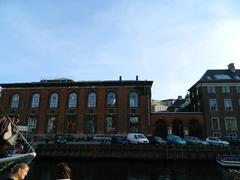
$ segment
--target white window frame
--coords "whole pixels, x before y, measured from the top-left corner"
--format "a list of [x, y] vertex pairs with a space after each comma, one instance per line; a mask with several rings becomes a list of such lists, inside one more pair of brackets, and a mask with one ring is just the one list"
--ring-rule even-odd
[[225, 111], [233, 111], [232, 102], [232, 100], [230, 99], [224, 99], [224, 107]]
[[[235, 117], [226, 117], [224, 118], [225, 126], [225, 130], [228, 132], [233, 132], [238, 131], [237, 122]], [[230, 130], [228, 129], [227, 120], [230, 119], [234, 121], [234, 127], [233, 128], [235, 129]]]

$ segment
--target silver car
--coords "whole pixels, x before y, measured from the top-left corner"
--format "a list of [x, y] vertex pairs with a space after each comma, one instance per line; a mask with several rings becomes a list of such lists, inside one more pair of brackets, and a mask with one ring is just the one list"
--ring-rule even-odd
[[205, 139], [207, 140], [206, 141], [210, 144], [208, 145], [218, 145], [225, 146], [229, 146], [229, 142], [224, 140], [222, 140], [216, 137], [209, 137]]

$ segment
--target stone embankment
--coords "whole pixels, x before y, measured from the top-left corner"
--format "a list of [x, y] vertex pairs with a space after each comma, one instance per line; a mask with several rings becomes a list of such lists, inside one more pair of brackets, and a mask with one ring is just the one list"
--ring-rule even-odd
[[207, 146], [175, 145], [134, 145], [126, 144], [128, 145], [110, 144], [41, 144], [36, 147], [37, 157], [40, 158], [73, 158], [96, 159], [124, 159], [147, 160], [215, 160], [218, 156], [225, 155], [240, 155], [240, 146], [219, 147], [221, 146]]

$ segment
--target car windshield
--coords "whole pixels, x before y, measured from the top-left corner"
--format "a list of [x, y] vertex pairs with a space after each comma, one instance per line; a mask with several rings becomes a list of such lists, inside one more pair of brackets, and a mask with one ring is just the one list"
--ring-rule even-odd
[[146, 138], [142, 135], [136, 135], [138, 139], [139, 138]]
[[179, 137], [177, 136], [174, 138], [178, 141], [182, 141], [183, 140]]
[[160, 137], [155, 137], [156, 140], [161, 141], [163, 139]]
[[64, 139], [64, 136], [59, 136], [56, 138], [60, 139]]

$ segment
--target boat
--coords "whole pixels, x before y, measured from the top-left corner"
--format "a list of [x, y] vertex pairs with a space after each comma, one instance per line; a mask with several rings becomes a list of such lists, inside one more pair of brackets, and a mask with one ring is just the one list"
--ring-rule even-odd
[[1, 171], [13, 164], [22, 163], [28, 164], [31, 163], [32, 160], [36, 157], [36, 153], [35, 152], [31, 152], [29, 153], [19, 154], [15, 154], [9, 157], [1, 158], [0, 159], [0, 171]]
[[221, 156], [216, 159], [217, 163], [224, 167], [240, 167], [240, 155], [224, 155], [222, 156]]
[[24, 136], [18, 129], [14, 119], [10, 118], [6, 113], [4, 113], [2, 106], [1, 108], [2, 114], [3, 114], [0, 119], [0, 172], [6, 168], [17, 163], [24, 163], [29, 164], [36, 157], [36, 153], [34, 149]]

